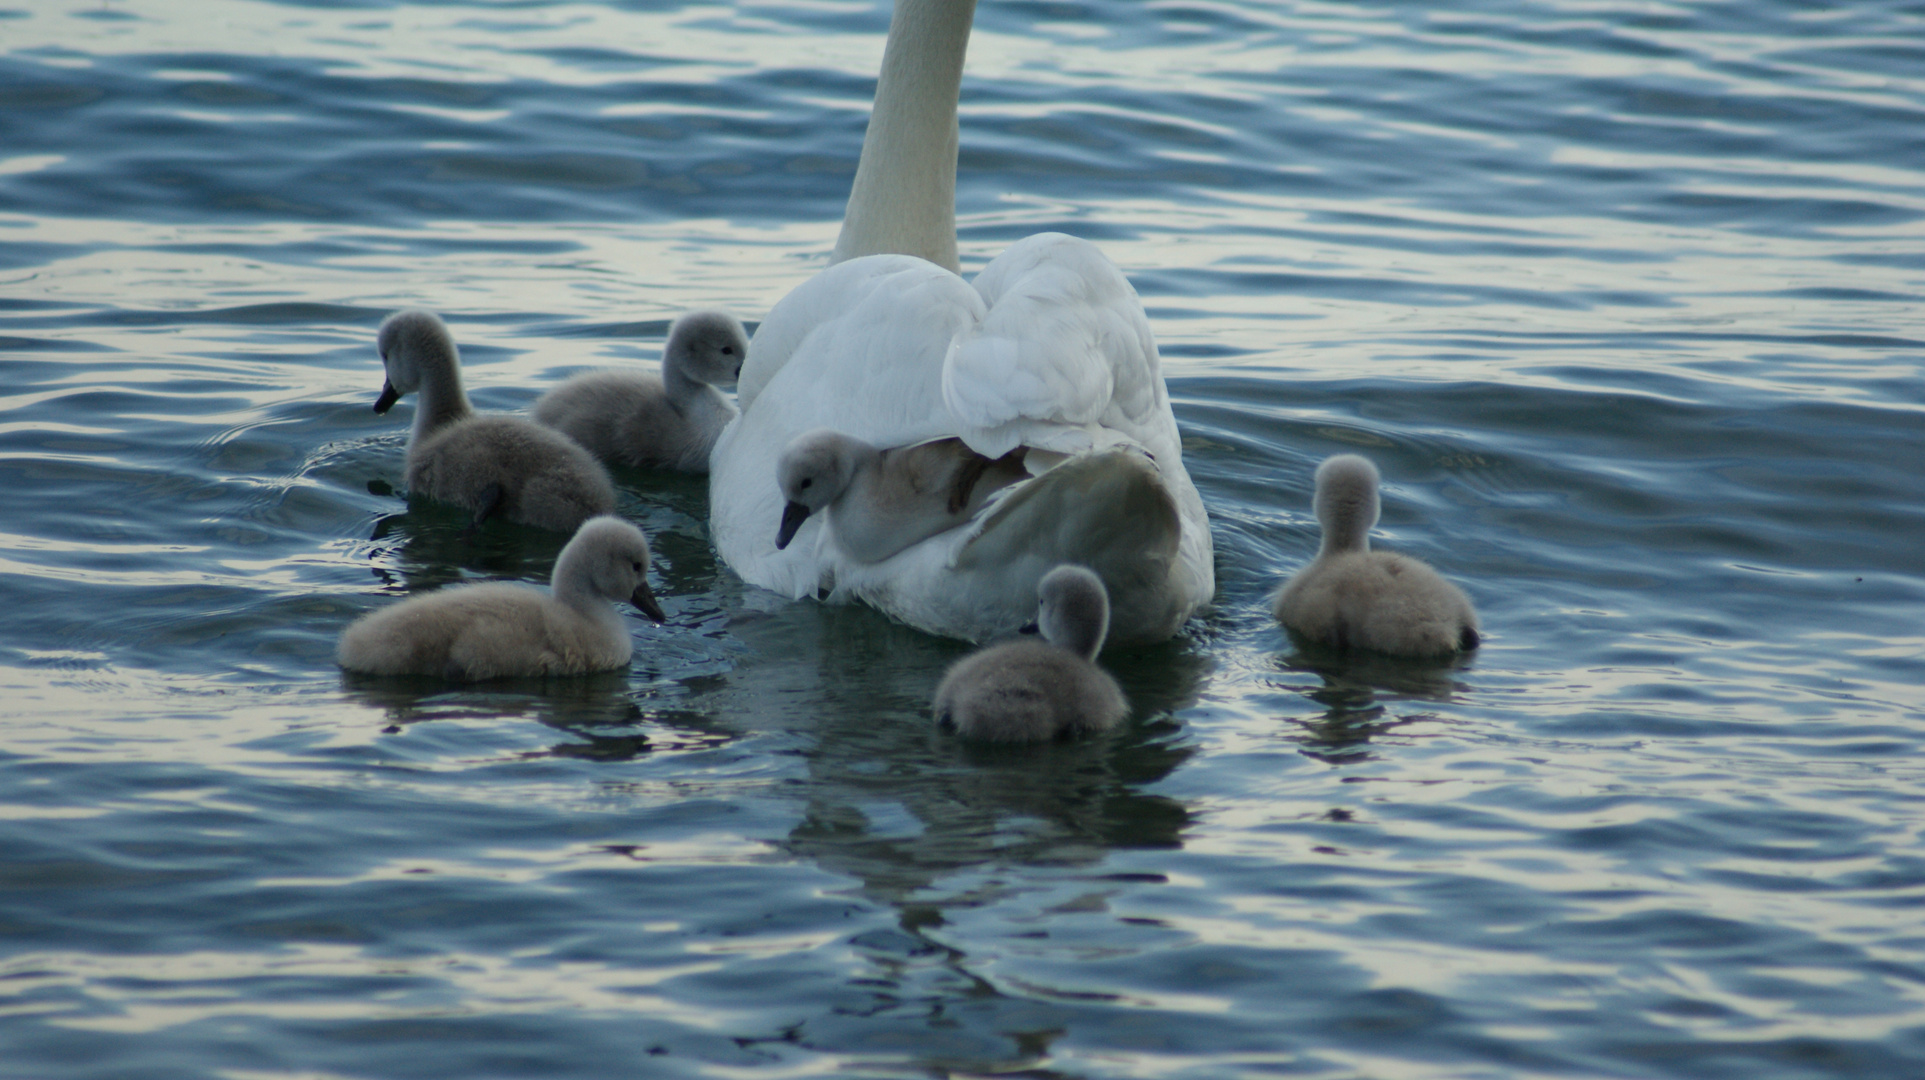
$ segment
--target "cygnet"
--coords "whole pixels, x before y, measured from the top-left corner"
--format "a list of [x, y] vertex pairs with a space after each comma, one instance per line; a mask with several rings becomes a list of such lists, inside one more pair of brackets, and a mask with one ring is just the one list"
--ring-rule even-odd
[[1358, 648], [1405, 656], [1439, 656], [1476, 648], [1480, 641], [1477, 616], [1467, 596], [1424, 563], [1408, 556], [1369, 550], [1368, 533], [1380, 518], [1379, 473], [1370, 461], [1354, 454], [1329, 457], [1316, 471], [1315, 511], [1322, 528], [1322, 543], [1317, 558], [1287, 581], [1274, 597], [1274, 616], [1293, 632], [1314, 643], [1341, 648]]
[[735, 382], [745, 359], [749, 342], [739, 321], [725, 312], [705, 311], [685, 314], [672, 325], [664, 349], [660, 374], [610, 370], [585, 372], [560, 384], [537, 401], [531, 415], [539, 423], [565, 433], [603, 461], [639, 467], [663, 467], [693, 473], [708, 473], [710, 452], [721, 431], [737, 414], [736, 408], [713, 384]]
[[1129, 716], [1129, 705], [1115, 679], [1093, 662], [1109, 630], [1109, 601], [1102, 579], [1084, 567], [1063, 564], [1047, 573], [1037, 587], [1040, 604], [1037, 624], [1044, 641], [1024, 640], [991, 646], [953, 664], [936, 691], [933, 709], [938, 724], [970, 739], [1006, 743], [1035, 742], [1111, 728]]
[[825, 510], [832, 541], [847, 558], [862, 563], [877, 563], [928, 537], [967, 522], [992, 493], [1027, 477], [1021, 448], [993, 460], [969, 449], [960, 439], [951, 438], [883, 450], [856, 438], [824, 428], [799, 435], [786, 449], [777, 463], [777, 480], [786, 503], [775, 546], [785, 549], [810, 514]]
[[378, 345], [387, 380], [373, 411], [383, 415], [402, 395], [419, 390], [421, 395], [408, 450], [406, 483], [410, 494], [467, 507], [473, 514], [475, 527], [497, 512], [514, 521], [562, 532], [573, 532], [585, 519], [614, 510], [615, 491], [605, 469], [586, 450], [562, 434], [519, 417], [475, 415], [463, 390], [456, 344], [444, 323], [431, 312], [410, 309], [390, 315], [379, 328]]
[[592, 518], [581, 526], [556, 559], [550, 595], [528, 586], [497, 582], [455, 586], [416, 596], [358, 619], [341, 634], [336, 661], [348, 671], [380, 675], [435, 675], [459, 682], [516, 676], [570, 675], [623, 668], [633, 655], [630, 632], [609, 601], [626, 600], [658, 623], [666, 618], [645, 577], [651, 558], [645, 536], [636, 526], [611, 515]]

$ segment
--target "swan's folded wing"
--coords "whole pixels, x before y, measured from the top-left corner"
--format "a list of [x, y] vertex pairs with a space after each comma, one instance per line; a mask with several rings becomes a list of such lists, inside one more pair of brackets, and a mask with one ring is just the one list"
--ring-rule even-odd
[[1153, 334], [1136, 293], [1121, 273], [1093, 244], [1059, 233], [1042, 233], [1020, 241], [986, 267], [972, 283], [989, 307], [980, 325], [959, 336], [944, 360], [943, 399], [973, 449], [995, 457], [1022, 443], [1076, 451], [1089, 446], [1065, 445], [1064, 429], [1105, 428], [1123, 432], [1158, 454], [1175, 450], [1175, 428], [1168, 411]]

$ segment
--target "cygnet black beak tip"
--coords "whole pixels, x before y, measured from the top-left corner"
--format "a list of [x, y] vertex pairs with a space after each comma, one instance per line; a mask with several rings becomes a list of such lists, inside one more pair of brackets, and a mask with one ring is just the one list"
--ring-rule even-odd
[[634, 591], [630, 599], [631, 604], [652, 620], [659, 624], [666, 622], [666, 615], [649, 585], [643, 581]]
[[785, 507], [776, 539], [776, 547], [780, 550], [786, 548], [811, 512], [808, 507], [796, 502], [789, 502]]
[[1028, 635], [1035, 635], [1040, 633], [1040, 624], [1034, 620], [1025, 624], [1018, 629], [1018, 633]]
[[385, 414], [398, 400], [400, 395], [389, 382], [384, 382], [383, 388], [372, 410], [378, 415]]

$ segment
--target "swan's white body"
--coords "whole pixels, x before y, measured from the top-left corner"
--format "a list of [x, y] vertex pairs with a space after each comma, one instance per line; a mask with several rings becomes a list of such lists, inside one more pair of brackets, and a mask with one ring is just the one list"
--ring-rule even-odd
[[[1059, 233], [1037, 234], [1015, 244], [967, 283], [956, 272], [953, 191], [956, 150], [956, 97], [973, 4], [970, 0], [898, 0], [865, 147], [833, 265], [784, 297], [757, 330], [738, 387], [739, 417], [725, 429], [711, 458], [711, 535], [725, 562], [752, 583], [798, 598], [829, 588], [838, 598], [861, 599], [923, 630], [976, 641], [1007, 632], [1028, 621], [1042, 574], [1064, 561], [1087, 565], [1103, 577], [1117, 620], [1131, 641], [1169, 637], [1215, 591], [1211, 544], [1203, 503], [1183, 467], [1180, 442], [1147, 318], [1129, 281], [1092, 244]], [[1061, 460], [1041, 476], [1001, 491], [968, 526], [942, 532], [878, 563], [855, 563], [820, 541], [821, 522], [807, 523], [786, 550], [775, 549], [775, 527], [784, 512], [774, 466], [791, 439], [824, 426], [884, 448], [954, 435], [991, 459], [1029, 445], [1031, 469]]]

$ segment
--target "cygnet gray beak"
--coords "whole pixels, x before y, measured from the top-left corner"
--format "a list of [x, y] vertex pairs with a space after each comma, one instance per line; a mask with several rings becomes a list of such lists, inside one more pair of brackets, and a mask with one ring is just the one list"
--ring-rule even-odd
[[801, 526], [811, 513], [809, 508], [797, 502], [788, 502], [785, 507], [776, 540], [776, 547], [783, 550], [790, 543]]
[[384, 381], [383, 389], [372, 410], [378, 415], [385, 414], [398, 400], [400, 396], [399, 392], [395, 390], [390, 382]]
[[630, 603], [650, 619], [658, 623], [665, 623], [666, 616], [648, 583], [644, 580], [636, 587], [630, 598]]

